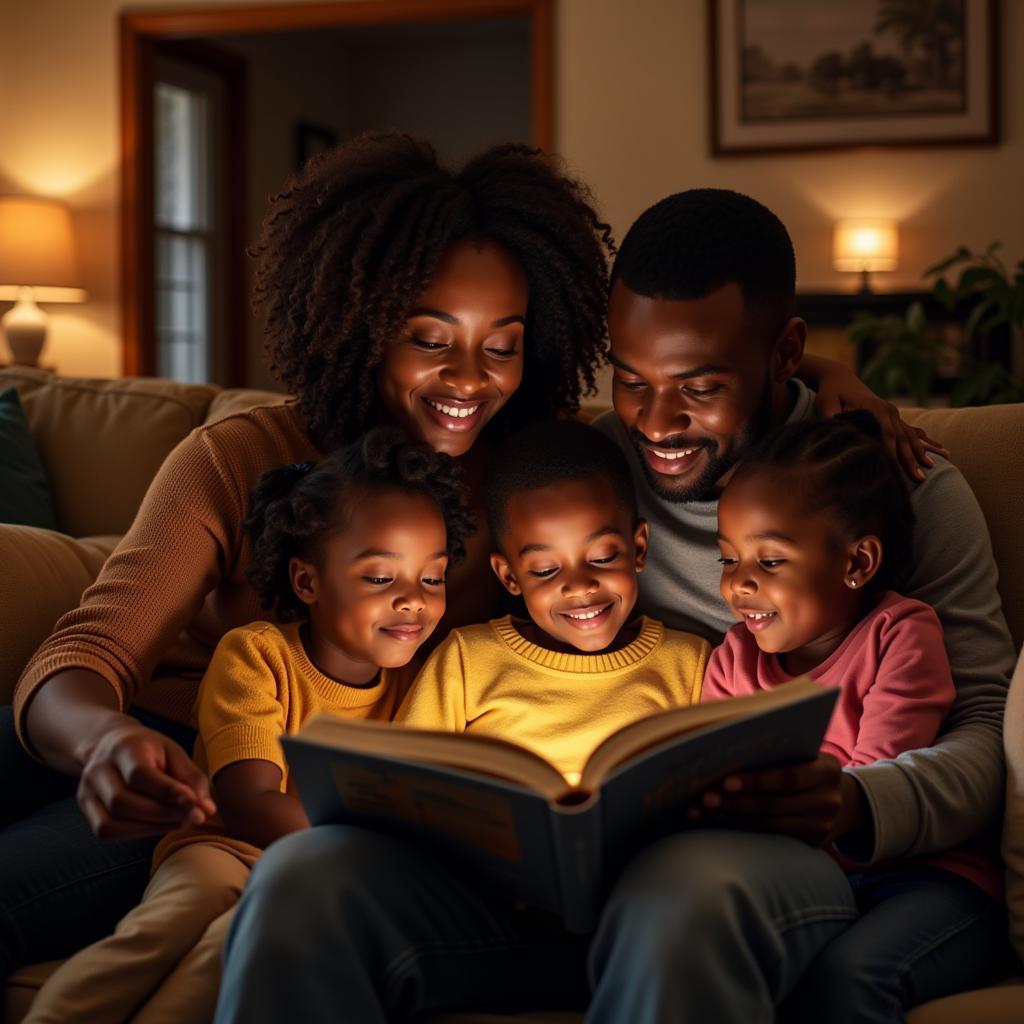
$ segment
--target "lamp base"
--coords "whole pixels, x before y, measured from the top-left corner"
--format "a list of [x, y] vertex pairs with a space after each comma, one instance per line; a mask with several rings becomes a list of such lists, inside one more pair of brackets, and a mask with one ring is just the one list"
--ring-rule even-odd
[[41, 352], [45, 343], [49, 318], [33, 301], [30, 290], [26, 289], [20, 295], [14, 307], [0, 319], [4, 335], [15, 364], [37, 366]]

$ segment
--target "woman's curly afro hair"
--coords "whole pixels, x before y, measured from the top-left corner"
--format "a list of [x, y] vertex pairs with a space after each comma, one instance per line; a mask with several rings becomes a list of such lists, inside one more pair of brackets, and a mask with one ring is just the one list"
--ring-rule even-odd
[[461, 472], [453, 458], [411, 441], [397, 428], [376, 428], [348, 448], [338, 449], [319, 461], [281, 466], [263, 472], [255, 486], [243, 528], [252, 540], [253, 551], [246, 578], [260, 596], [263, 609], [274, 609], [280, 622], [306, 616], [306, 608], [292, 590], [288, 563], [293, 556], [319, 562], [323, 543], [346, 524], [352, 504], [372, 491], [395, 490], [427, 496], [436, 503], [446, 525], [448, 555], [453, 565], [465, 558], [465, 539], [476, 530], [474, 515], [466, 504]]
[[350, 441], [381, 420], [374, 381], [384, 345], [399, 334], [417, 298], [428, 285], [447, 247], [463, 238], [497, 243], [511, 253], [525, 270], [529, 288], [523, 384], [491, 425], [500, 437], [529, 422], [577, 410], [581, 393], [590, 393], [605, 353], [608, 259], [614, 251], [609, 227], [599, 219], [586, 186], [568, 177], [554, 158], [528, 146], [508, 144], [491, 148], [454, 173], [441, 166], [431, 145], [401, 133], [376, 131], [365, 134], [314, 159], [273, 198], [252, 254], [256, 257], [255, 304], [265, 317], [266, 346], [273, 374], [296, 395], [309, 437], [324, 451]]

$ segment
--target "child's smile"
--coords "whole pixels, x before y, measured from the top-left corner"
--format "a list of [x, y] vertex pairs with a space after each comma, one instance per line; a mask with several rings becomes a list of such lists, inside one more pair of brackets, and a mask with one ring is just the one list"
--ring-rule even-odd
[[806, 494], [785, 481], [762, 472], [731, 482], [719, 502], [719, 543], [722, 566], [721, 592], [737, 619], [752, 633], [762, 651], [778, 654], [787, 671], [802, 671], [825, 660], [840, 644], [850, 625], [861, 616], [861, 593], [848, 583], [857, 570], [852, 544], [844, 543], [833, 524], [823, 515], [815, 511]]

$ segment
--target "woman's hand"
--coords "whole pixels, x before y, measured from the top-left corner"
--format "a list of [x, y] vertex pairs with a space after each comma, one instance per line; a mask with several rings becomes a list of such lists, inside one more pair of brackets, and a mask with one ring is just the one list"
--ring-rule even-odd
[[821, 417], [826, 418], [854, 409], [863, 409], [873, 414], [881, 426], [883, 443], [912, 479], [919, 481], [924, 479], [923, 467], [931, 467], [934, 463], [927, 453], [932, 450], [948, 458], [949, 451], [938, 442], [928, 436], [923, 429], [909, 425], [902, 420], [898, 408], [891, 403], [878, 397], [847, 368], [845, 374], [832, 370], [818, 379], [816, 409]]
[[95, 834], [102, 839], [122, 839], [163, 833], [186, 824], [201, 824], [216, 812], [208, 781], [188, 755], [176, 742], [124, 715], [118, 715], [116, 725], [105, 730], [88, 752], [83, 764], [77, 798], [79, 805]]
[[687, 814], [691, 822], [702, 822], [712, 826], [789, 834], [817, 847], [860, 829], [866, 817], [863, 794], [858, 783], [841, 769], [838, 761], [829, 754], [820, 754], [812, 761], [741, 773], [725, 778], [720, 785], [708, 788]]

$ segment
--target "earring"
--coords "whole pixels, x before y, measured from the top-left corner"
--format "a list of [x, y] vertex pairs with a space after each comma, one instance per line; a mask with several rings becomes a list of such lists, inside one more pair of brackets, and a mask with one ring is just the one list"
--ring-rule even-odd
[[851, 577], [846, 581], [848, 586], [852, 588], [856, 588], [857, 582], [855, 578]]

